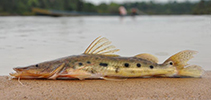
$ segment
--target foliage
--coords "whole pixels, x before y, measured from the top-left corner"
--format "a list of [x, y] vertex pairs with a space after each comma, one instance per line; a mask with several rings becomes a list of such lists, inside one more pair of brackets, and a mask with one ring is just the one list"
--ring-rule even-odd
[[152, 1], [148, 2], [126, 2], [121, 4], [112, 2], [108, 4], [104, 3], [97, 5], [91, 4], [93, 3], [86, 2], [83, 0], [0, 0], [0, 15], [33, 15], [31, 9], [35, 7], [36, 8], [40, 8], [50, 10], [58, 10], [73, 11], [84, 12], [103, 13], [118, 14], [118, 10], [119, 6], [123, 5], [128, 11], [130, 14], [132, 8], [135, 8], [139, 10], [140, 14], [211, 14], [211, 1], [209, 0], [202, 0], [199, 2], [189, 2], [188, 0], [185, 2], [176, 2], [160, 3], [156, 3]]
[[195, 14], [211, 14], [211, 1], [208, 1], [202, 0], [194, 7], [193, 12]]

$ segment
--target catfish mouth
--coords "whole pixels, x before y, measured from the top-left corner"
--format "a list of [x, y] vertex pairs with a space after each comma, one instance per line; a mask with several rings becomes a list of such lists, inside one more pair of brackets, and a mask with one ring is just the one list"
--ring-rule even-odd
[[17, 67], [12, 69], [17, 72], [22, 72], [28, 69], [26, 68], [28, 67]]
[[37, 69], [28, 69], [28, 67], [17, 67], [12, 69], [17, 72], [13, 73], [10, 73], [10, 75], [15, 77], [18, 78], [43, 78], [49, 75], [49, 73], [36, 70]]

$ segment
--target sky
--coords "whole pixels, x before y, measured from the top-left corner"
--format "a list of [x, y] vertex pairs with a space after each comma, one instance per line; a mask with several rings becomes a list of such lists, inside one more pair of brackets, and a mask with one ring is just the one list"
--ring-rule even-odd
[[123, 2], [130, 2], [128, 1], [132, 2], [139, 1], [141, 2], [144, 1], [148, 1], [161, 2], [165, 2], [163, 3], [170, 1], [184, 2], [185, 1], [191, 1], [195, 2], [196, 1], [201, 1], [199, 0], [85, 0], [83, 1], [91, 2], [95, 4], [100, 4], [102, 2], [108, 3], [113, 1], [114, 2], [122, 3]]

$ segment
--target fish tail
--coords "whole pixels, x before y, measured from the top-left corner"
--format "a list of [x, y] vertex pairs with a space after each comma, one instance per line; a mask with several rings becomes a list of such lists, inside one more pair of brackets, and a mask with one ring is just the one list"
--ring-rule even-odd
[[190, 65], [188, 66], [187, 66], [179, 71], [178, 70], [178, 74], [179, 76], [188, 77], [193, 77], [197, 78], [201, 77], [204, 73], [204, 70], [202, 69], [203, 68], [197, 65]]
[[177, 71], [177, 75], [176, 76], [182, 77], [180, 76], [196, 77], [201, 77], [204, 71], [203, 70], [200, 66], [196, 65], [188, 65], [187, 63], [192, 57], [193, 59], [193, 55], [197, 53], [197, 51], [189, 50], [186, 50], [179, 52], [175, 54], [169, 58], [164, 62], [164, 64], [168, 64], [173, 66], [176, 67]]

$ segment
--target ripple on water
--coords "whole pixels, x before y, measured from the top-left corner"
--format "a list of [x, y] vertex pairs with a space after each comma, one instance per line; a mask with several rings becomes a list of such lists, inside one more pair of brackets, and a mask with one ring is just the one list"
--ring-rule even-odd
[[0, 37], [0, 39], [6, 39], [6, 37]]
[[18, 36], [22, 37], [27, 37], [29, 35], [23, 34]]
[[6, 45], [6, 47], [12, 47], [12, 45]]
[[24, 47], [16, 47], [16, 49], [24, 49]]
[[79, 36], [80, 39], [85, 39], [85, 37], [83, 36]]
[[69, 40], [65, 41], [71, 43], [73, 43], [77, 41]]
[[28, 39], [28, 41], [37, 41], [37, 39]]

